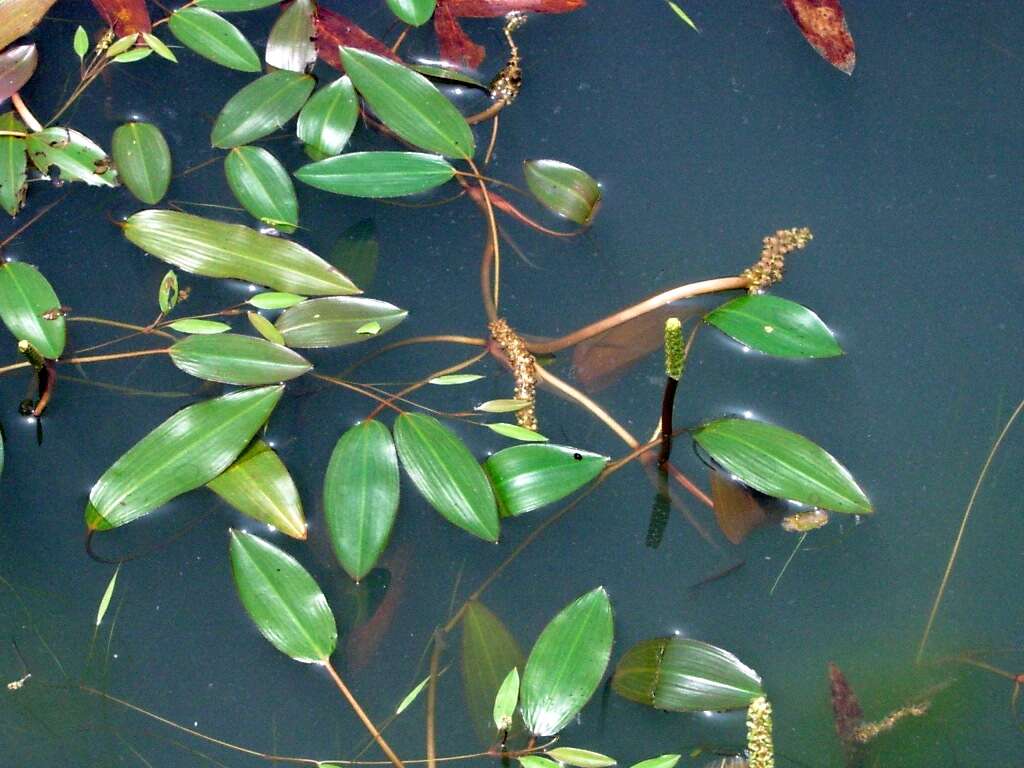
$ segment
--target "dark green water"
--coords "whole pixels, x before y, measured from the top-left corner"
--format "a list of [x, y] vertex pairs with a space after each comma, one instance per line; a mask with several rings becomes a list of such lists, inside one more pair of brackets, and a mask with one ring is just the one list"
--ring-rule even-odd
[[[779, 294], [811, 306], [834, 328], [848, 355], [838, 360], [797, 363], [760, 358], [709, 332], [702, 335], [680, 393], [677, 420], [684, 423], [744, 411], [813, 437], [848, 465], [877, 505], [874, 518], [840, 521], [811, 536], [772, 595], [768, 593], [796, 539], [777, 529], [760, 530], [740, 546], [708, 545], [674, 512], [660, 549], [644, 546], [653, 490], [640, 468], [623, 470], [526, 550], [483, 597], [527, 649], [550, 616], [576, 596], [603, 583], [616, 610], [616, 656], [640, 639], [675, 631], [728, 648], [761, 673], [774, 707], [779, 766], [842, 765], [830, 715], [826, 663], [841, 665], [874, 720], [935, 682], [950, 682], [927, 717], [906, 723], [877, 742], [877, 766], [1015, 765], [1024, 762], [1024, 737], [1012, 718], [1012, 682], [968, 666], [915, 669], [914, 654], [967, 498], [993, 440], [1020, 398], [1024, 207], [1020, 85], [1024, 55], [1024, 8], [1018, 3], [845, 2], [859, 57], [852, 79], [833, 70], [808, 48], [779, 2], [687, 3], [704, 34], [696, 35], [656, 0], [594, 1], [584, 12], [532, 21], [519, 34], [528, 80], [519, 101], [503, 114], [493, 175], [516, 181], [524, 158], [551, 157], [580, 165], [603, 182], [606, 200], [593, 230], [575, 240], [557, 241], [507, 225], [530, 263], [505, 255], [502, 309], [522, 332], [556, 336], [654, 292], [690, 280], [735, 273], [756, 259], [761, 236], [780, 227], [809, 225], [816, 234], [810, 249], [795, 256]], [[34, 675], [20, 692], [0, 691], [0, 763], [19, 766], [260, 765], [84, 694], [48, 687], [79, 679], [89, 647], [96, 607], [112, 570], [85, 556], [81, 516], [91, 484], [123, 451], [180, 406], [215, 393], [159, 358], [83, 367], [90, 384], [62, 378], [38, 447], [34, 425], [16, 414], [28, 380], [21, 372], [0, 377], [6, 456], [0, 500], [0, 679], [15, 680], [24, 673], [12, 639]], [[158, 552], [126, 564], [95, 652], [92, 683], [179, 723], [257, 750], [323, 758], [354, 756], [365, 736], [323, 673], [284, 658], [260, 637], [238, 603], [226, 558], [226, 527], [244, 523], [207, 492], [196, 492], [96, 543], [106, 556], [147, 548], [201, 515], [199, 524]], [[393, 336], [485, 332], [476, 279], [483, 221], [468, 202], [414, 210], [331, 196], [300, 186], [301, 242], [324, 254], [347, 227], [372, 216], [380, 236], [380, 262], [369, 294], [409, 308], [411, 317]], [[385, 565], [392, 571], [394, 619], [361, 667], [338, 659], [369, 712], [382, 721], [424, 672], [420, 656], [457, 583], [462, 597], [551, 511], [506, 522], [500, 546], [484, 544], [443, 523], [407, 485]], [[21, 219], [69, 190], [61, 205], [9, 247], [7, 256], [37, 264], [73, 312], [146, 324], [165, 265], [130, 246], [108, 220], [139, 208], [126, 192], [38, 184]], [[972, 650], [1022, 647], [1019, 571], [1024, 539], [1018, 478], [1024, 440], [1012, 432], [983, 488], [929, 645], [929, 658]], [[97, 83], [66, 120], [107, 147], [115, 126], [133, 117], [156, 122], [167, 135], [178, 171], [210, 158], [208, 127], [227, 97], [252, 79], [181, 52], [178, 68], [151, 57]], [[311, 568], [336, 609], [343, 604], [347, 579], [324, 557], [320, 488], [332, 445], [372, 407], [362, 398], [304, 381], [291, 386], [268, 431], [300, 488], [311, 527], [312, 548], [272, 537]], [[626, 765], [656, 754], [741, 745], [742, 717], [660, 714], [599, 693], [562, 740], [615, 755]], [[39, 114], [51, 113], [77, 64], [70, 49], [75, 23], [100, 27], [90, 5], [61, 0], [36, 34], [42, 64], [23, 95]], [[662, 382], [655, 355], [595, 396], [638, 436], [655, 424]], [[541, 393], [541, 429], [556, 441], [621, 457], [622, 443], [570, 404]], [[456, 637], [439, 693], [439, 755], [478, 749], [463, 698]], [[366, 381], [407, 381], [462, 358], [460, 349], [432, 348], [382, 357], [360, 373]], [[219, 163], [174, 181], [169, 197], [180, 201], [233, 204]], [[482, 383], [425, 394], [434, 407], [457, 409], [510, 394], [511, 382], [494, 366]], [[248, 287], [190, 277], [189, 313], [220, 309], [246, 293]], [[389, 740], [404, 757], [424, 754], [422, 700], [389, 728]], [[374, 0], [341, 8], [379, 35], [391, 24], [385, 4]], [[489, 47], [488, 75], [503, 56], [497, 24], [471, 23], [470, 31]], [[232, 16], [260, 48], [275, 12]], [[321, 371], [339, 372], [363, 352], [352, 348], [312, 356]], [[456, 427], [481, 457], [508, 444], [480, 430]], [[71, 323], [71, 350], [110, 337], [102, 329]], [[300, 147], [282, 139], [271, 145], [290, 169], [303, 162]], [[687, 587], [741, 558], [744, 568], [697, 591]], [[1024, 652], [985, 657], [1016, 674], [1024, 665]], [[702, 466], [681, 445], [677, 460], [696, 477]], [[129, 396], [99, 383], [176, 395]], [[426, 34], [406, 51], [431, 53]], [[712, 529], [712, 517], [694, 503], [692, 512]], [[555, 370], [573, 378], [568, 354]], [[9, 336], [3, 361], [17, 358]]]

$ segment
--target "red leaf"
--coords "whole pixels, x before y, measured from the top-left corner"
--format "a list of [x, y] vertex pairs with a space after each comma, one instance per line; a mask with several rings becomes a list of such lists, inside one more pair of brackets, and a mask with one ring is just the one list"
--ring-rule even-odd
[[711, 470], [710, 477], [714, 510], [719, 528], [729, 541], [734, 544], [739, 544], [753, 531], [765, 523], [768, 518], [767, 514], [747, 487], [737, 482], [720, 472]]
[[343, 69], [340, 58], [339, 46], [358, 48], [397, 61], [401, 61], [387, 45], [368, 33], [348, 18], [342, 15], [320, 7], [316, 13], [315, 23], [317, 52], [320, 58], [330, 65], [340, 70]]
[[121, 37], [134, 33], [150, 33], [152, 28], [151, 20], [144, 0], [92, 0], [93, 4], [107, 23], [113, 30], [116, 36]]
[[854, 42], [849, 30], [839, 0], [784, 0], [785, 5], [808, 42], [824, 58], [837, 68], [849, 75], [853, 72], [856, 61]]
[[831, 693], [830, 694], [836, 730], [841, 741], [848, 749], [854, 742], [854, 737], [857, 730], [863, 722], [863, 712], [856, 696], [844, 675], [837, 665], [830, 662], [828, 666]]
[[434, 28], [439, 42], [441, 59], [453, 65], [476, 69], [482, 62], [485, 56], [485, 48], [474, 43], [463, 30], [452, 10], [453, 0], [438, 0], [434, 14]]
[[565, 13], [575, 11], [586, 5], [586, 0], [448, 0], [447, 4], [456, 17], [490, 18], [503, 16], [514, 11], [521, 11], [545, 13]]

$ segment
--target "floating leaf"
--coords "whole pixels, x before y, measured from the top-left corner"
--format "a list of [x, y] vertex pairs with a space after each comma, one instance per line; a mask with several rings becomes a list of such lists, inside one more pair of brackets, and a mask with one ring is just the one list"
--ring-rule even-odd
[[265, 55], [266, 63], [272, 67], [282, 70], [304, 73], [318, 58], [314, 41], [315, 37], [314, 16], [315, 7], [312, 0], [295, 0], [290, 5], [286, 6], [272, 27], [268, 38]]
[[250, 311], [246, 314], [251, 324], [259, 334], [269, 341], [277, 345], [285, 345], [285, 341], [284, 337], [273, 324], [272, 322], [258, 313]]
[[416, 699], [430, 681], [429, 675], [413, 688], [402, 700], [395, 710], [395, 716], [401, 715]]
[[340, 269], [365, 290], [372, 286], [376, 272], [379, 253], [379, 246], [374, 219], [363, 219], [346, 229], [332, 246], [327, 258], [333, 265]]
[[451, 523], [486, 541], [497, 541], [499, 534], [499, 520], [494, 495], [482, 469], [463, 442], [435, 418], [422, 414], [403, 413], [396, 420], [394, 429], [396, 445], [403, 467], [419, 491], [434, 508]]
[[443, 158], [437, 155], [408, 152], [373, 151], [349, 153], [329, 158], [300, 167], [295, 173], [296, 178], [314, 187], [339, 194], [363, 197], [380, 198], [403, 196], [422, 192], [445, 183], [454, 177], [455, 169]]
[[484, 402], [474, 407], [476, 411], [491, 413], [501, 413], [516, 412], [532, 404], [530, 400], [508, 399], [497, 399]]
[[337, 79], [315, 93], [303, 107], [299, 114], [297, 125], [297, 135], [301, 141], [326, 155], [336, 155], [342, 151], [354, 130], [359, 114], [359, 103], [350, 79], [346, 76]]
[[37, 168], [44, 174], [49, 174], [50, 166], [56, 166], [60, 172], [60, 178], [64, 181], [82, 181], [91, 186], [103, 186], [112, 187], [117, 185], [117, 175], [107, 154], [89, 138], [73, 129], [61, 127], [52, 127], [28, 135], [27, 140], [28, 153]]
[[27, 34], [39, 23], [56, 0], [0, 0], [0, 50], [6, 48], [10, 43]]
[[270, 525], [293, 538], [304, 540], [307, 534], [307, 527], [299, 494], [287, 469], [277, 454], [263, 440], [256, 440], [228, 469], [207, 483], [207, 487], [235, 509], [256, 520]]
[[371, 321], [380, 325], [379, 333], [387, 332], [403, 321], [408, 313], [386, 302], [362, 297], [331, 297], [306, 301], [282, 312], [276, 323], [277, 329], [283, 334], [288, 346], [299, 348], [322, 348], [343, 346], [367, 340], [367, 335], [358, 331]]
[[581, 225], [590, 225], [601, 200], [601, 189], [595, 180], [579, 168], [556, 160], [531, 160], [524, 162], [524, 172], [528, 188], [540, 203], [555, 213]]
[[165, 275], [161, 282], [158, 292], [158, 302], [161, 313], [165, 315], [171, 312], [178, 303], [180, 296], [179, 286], [177, 276], [173, 270], [169, 270]]
[[420, 26], [430, 19], [434, 11], [436, 0], [387, 0], [388, 5], [391, 10], [401, 21], [412, 26]]
[[175, 55], [166, 44], [155, 35], [150, 33], [143, 33], [143, 38], [146, 43], [156, 54], [165, 59], [177, 64], [177, 59]]
[[150, 32], [152, 27], [145, 0], [92, 0], [93, 4], [116, 35], [121, 36], [143, 32]]
[[659, 709], [675, 711], [719, 711], [746, 708], [754, 699], [764, 695], [759, 676], [731, 653], [704, 642], [676, 636], [643, 641], [629, 649], [619, 662], [612, 680], [613, 689], [624, 698]]
[[297, 560], [268, 542], [245, 532], [231, 530], [230, 550], [232, 570], [242, 603], [259, 630], [277, 649], [297, 661], [311, 663], [326, 663], [336, 647], [337, 631], [334, 617], [324, 595], [312, 577]]
[[121, 54], [113, 58], [114, 63], [130, 63], [141, 60], [148, 57], [152, 53], [152, 49], [145, 47], [138, 47]]
[[119, 126], [114, 132], [111, 145], [113, 158], [121, 180], [131, 193], [143, 203], [154, 205], [162, 199], [168, 188], [171, 176], [171, 156], [167, 142], [158, 127], [149, 123], [131, 122]]
[[260, 60], [252, 46], [241, 31], [233, 24], [208, 8], [210, 4], [204, 4], [208, 7], [184, 7], [171, 14], [169, 18], [169, 29], [181, 43], [199, 55], [225, 67], [246, 72], [259, 72], [261, 68]]
[[841, 71], [851, 76], [856, 63], [855, 47], [839, 0], [784, 0], [784, 4], [789, 11], [808, 43], [824, 58]]
[[682, 756], [678, 754], [666, 754], [657, 757], [646, 759], [635, 764], [630, 768], [675, 768]]
[[521, 710], [526, 727], [537, 736], [555, 735], [563, 729], [582, 709], [598, 687], [608, 664], [613, 638], [612, 609], [604, 588], [599, 587], [582, 596], [565, 608], [547, 625], [534, 645], [524, 671], [521, 690]]
[[227, 469], [269, 417], [283, 392], [283, 385], [238, 391], [184, 408], [162, 423], [117, 460], [92, 487], [85, 520], [90, 530], [105, 530], [123, 525], [152, 511], [173, 498], [203, 485]]
[[490, 456], [483, 465], [490, 479], [503, 516], [514, 516], [537, 509], [566, 497], [597, 477], [608, 463], [608, 457], [558, 445], [522, 445], [504, 449]]
[[516, 440], [527, 442], [546, 442], [549, 438], [533, 430], [514, 424], [498, 422], [496, 423], [485, 423], [484, 426], [505, 437]]
[[247, 301], [247, 303], [259, 309], [270, 310], [286, 309], [303, 301], [307, 298], [297, 294], [282, 292], [263, 292], [250, 297]]
[[30, 79], [36, 68], [38, 60], [38, 55], [35, 43], [31, 43], [12, 47], [0, 53], [0, 102], [4, 101], [23, 87]]
[[223, 322], [194, 318], [185, 318], [169, 323], [167, 326], [179, 332], [188, 334], [203, 335], [221, 334], [231, 330], [231, 326]]
[[336, 443], [324, 480], [324, 512], [333, 548], [340, 564], [354, 580], [361, 580], [370, 572], [385, 549], [397, 514], [399, 499], [399, 475], [396, 451], [389, 430], [378, 421], [368, 421], [348, 429]]
[[294, 232], [298, 224], [298, 204], [292, 182], [287, 172], [278, 160], [267, 150], [261, 147], [243, 146], [231, 149], [225, 160], [225, 171], [228, 184], [236, 198], [251, 215], [285, 233]]
[[302, 375], [311, 370], [312, 366], [305, 358], [288, 348], [256, 337], [227, 333], [215, 335], [193, 335], [180, 340], [170, 347], [169, 354], [174, 365], [190, 375], [206, 380], [238, 385], [262, 385], [287, 381]]
[[818, 358], [842, 355], [843, 351], [828, 328], [813, 311], [797, 303], [768, 294], [743, 296], [728, 302], [707, 315], [706, 321], [745, 346], [779, 357]]
[[244, 12], [256, 10], [279, 4], [279, 0], [197, 0], [196, 4], [201, 7], [214, 11], [223, 12]]
[[477, 374], [449, 374], [429, 379], [428, 383], [433, 385], [444, 386], [458, 385], [475, 382], [485, 377]]
[[120, 563], [114, 571], [102, 596], [99, 604], [95, 621], [95, 626], [99, 627], [108, 609], [112, 598], [120, 568]]
[[495, 697], [493, 709], [493, 719], [498, 732], [506, 731], [511, 728], [519, 694], [520, 680], [518, 669], [513, 667], [503, 681]]
[[320, 6], [317, 10], [315, 21], [316, 25], [316, 43], [319, 57], [337, 69], [342, 69], [339, 47], [346, 46], [361, 49], [397, 61], [399, 60], [396, 54], [391, 51], [390, 47], [368, 33], [347, 17]]
[[559, 747], [546, 751], [549, 756], [562, 763], [579, 768], [608, 768], [615, 765], [617, 761], [613, 758], [593, 751], [571, 747]]
[[346, 70], [356, 88], [385, 125], [406, 141], [418, 147], [441, 155], [462, 158], [471, 158], [476, 150], [473, 134], [463, 115], [426, 78], [401, 64], [371, 53], [354, 48], [342, 48], [341, 56]]
[[123, 227], [124, 236], [141, 249], [164, 261], [189, 272], [212, 277], [241, 279], [278, 290], [307, 295], [325, 295], [359, 293], [358, 289], [339, 271], [299, 244], [260, 233], [245, 226], [216, 221], [180, 212], [150, 209], [135, 214], [128, 218]]
[[[24, 203], [27, 187], [27, 142], [22, 138], [14, 136], [0, 136], [0, 206], [12, 216], [16, 216]], [[11, 111], [0, 116], [0, 131], [22, 132], [26, 130], [24, 125]]]
[[60, 307], [60, 302], [51, 285], [38, 269], [23, 262], [0, 262], [0, 317], [17, 341], [26, 340], [46, 359], [58, 359], [63, 352], [66, 340], [65, 319], [59, 311], [52, 319], [46, 319], [47, 313]]
[[108, 58], [114, 59], [134, 47], [138, 40], [138, 32], [123, 35], [116, 40], [104, 50], [104, 55]]
[[408, 64], [410, 68], [429, 78], [455, 82], [475, 87], [489, 92], [489, 87], [477, 78], [460, 70], [440, 65], [420, 63], [418, 64]]
[[846, 468], [828, 453], [805, 437], [773, 425], [749, 419], [726, 418], [710, 422], [693, 431], [693, 437], [708, 454], [743, 483], [770, 496], [793, 500], [832, 511], [856, 514], [870, 514], [873, 510], [872, 505]]
[[86, 30], [80, 25], [78, 25], [73, 38], [73, 49], [81, 61], [89, 49], [89, 39]]
[[267, 135], [283, 127], [301, 108], [314, 88], [314, 79], [308, 75], [285, 71], [276, 71], [261, 77], [243, 88], [228, 100], [218, 116], [211, 134], [211, 142], [214, 147], [229, 148], [248, 143]]
[[461, 665], [466, 708], [481, 743], [493, 745], [495, 735], [492, 714], [496, 709], [497, 694], [512, 669], [521, 668], [525, 660], [523, 652], [503, 622], [482, 604], [475, 600], [468, 602], [462, 622]]

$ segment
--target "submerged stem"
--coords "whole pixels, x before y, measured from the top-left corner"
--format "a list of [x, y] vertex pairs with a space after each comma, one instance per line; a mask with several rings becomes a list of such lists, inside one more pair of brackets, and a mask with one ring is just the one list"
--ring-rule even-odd
[[394, 752], [348, 688], [329, 660], [325, 660], [323, 664], [333, 681], [356, 714], [395, 768], [404, 768], [404, 764]]

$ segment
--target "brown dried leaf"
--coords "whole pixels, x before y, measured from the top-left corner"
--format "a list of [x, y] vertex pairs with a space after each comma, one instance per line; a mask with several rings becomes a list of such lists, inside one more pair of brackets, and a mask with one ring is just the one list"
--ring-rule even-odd
[[509, 13], [515, 11], [546, 13], [566, 13], [578, 10], [586, 5], [586, 0], [449, 0], [448, 4], [453, 14], [458, 17], [492, 18], [504, 16]]
[[806, 39], [815, 50], [835, 67], [849, 75], [853, 73], [856, 61], [854, 41], [851, 35], [839, 0], [784, 0], [785, 5]]
[[29, 33], [41, 20], [56, 0], [0, 0], [0, 51], [12, 42], [22, 36]]

